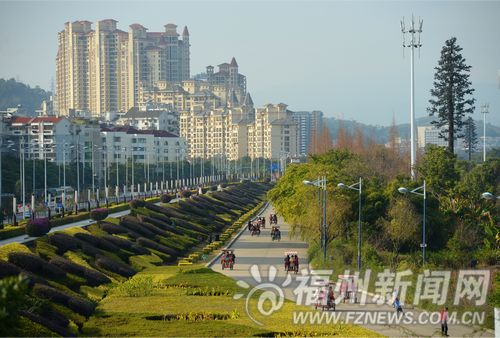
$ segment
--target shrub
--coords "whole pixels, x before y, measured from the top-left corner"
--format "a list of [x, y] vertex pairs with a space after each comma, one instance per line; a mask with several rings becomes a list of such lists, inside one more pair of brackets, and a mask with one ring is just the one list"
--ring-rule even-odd
[[145, 207], [146, 203], [144, 200], [136, 199], [129, 202], [131, 208], [136, 208]]
[[18, 313], [22, 316], [28, 319], [33, 322], [38, 324], [63, 337], [67, 337], [74, 336], [67, 329], [54, 322], [53, 321], [34, 313], [24, 310], [22, 310]]
[[142, 255], [146, 255], [150, 254], [150, 251], [147, 249], [139, 245], [135, 244], [133, 246], [132, 244], [131, 251], [132, 251], [137, 254]]
[[137, 272], [129, 266], [117, 261], [104, 256], [99, 255], [96, 260], [95, 263], [98, 267], [118, 274], [124, 277], [130, 277], [132, 276]]
[[63, 314], [56, 310], [52, 308], [48, 307], [48, 309], [43, 309], [43, 314], [50, 320], [54, 322], [58, 325], [62, 327], [67, 327], [70, 323], [68, 318], [66, 318]]
[[69, 295], [61, 291], [49, 286], [37, 284], [32, 289], [35, 295], [41, 298], [48, 299], [56, 303], [63, 305], [80, 314], [88, 317], [92, 314], [95, 308], [94, 304], [87, 300]]
[[108, 217], [109, 212], [108, 209], [104, 208], [97, 208], [99, 209], [95, 209], [90, 212], [90, 216], [93, 220], [97, 221], [101, 221]]
[[76, 233], [75, 237], [92, 245], [104, 250], [112, 252], [116, 252], [119, 251], [119, 247], [115, 246], [113, 243], [109, 242], [102, 238], [94, 236], [84, 233]]
[[0, 278], [4, 278], [5, 277], [18, 275], [21, 271], [18, 267], [10, 263], [0, 260]]
[[50, 222], [52, 227], [55, 227], [79, 221], [85, 220], [89, 218], [89, 214], [86, 212], [81, 212], [77, 215], [73, 215], [67, 216], [63, 218], [53, 219]]
[[63, 337], [69, 337], [73, 336], [68, 329], [43, 316], [30, 312], [26, 310], [22, 310], [18, 312], [21, 316], [26, 318], [30, 321], [38, 324], [50, 330], [51, 334], [55, 333]]
[[123, 295], [131, 297], [142, 297], [149, 296], [153, 293], [154, 285], [152, 276], [136, 276], [123, 283], [114, 290], [116, 292], [120, 295]]
[[49, 262], [57, 266], [68, 273], [70, 273], [84, 278], [87, 280], [87, 284], [91, 286], [97, 286], [103, 284], [109, 283], [111, 282], [109, 278], [103, 274], [95, 270], [82, 266], [60, 257], [56, 257]]
[[27, 236], [28, 235], [34, 237], [39, 237], [44, 235], [48, 233], [51, 227], [50, 222], [48, 218], [36, 218], [38, 219], [33, 219], [29, 220], [25, 228]]
[[141, 245], [158, 251], [175, 257], [177, 254], [176, 250], [173, 249], [155, 242], [146, 238], [141, 237], [137, 239], [137, 243]]
[[49, 238], [49, 242], [56, 247], [57, 247], [60, 254], [70, 250], [77, 250], [79, 247], [79, 241], [73, 237], [63, 233], [57, 232], [55, 233], [50, 235]]
[[169, 203], [173, 198], [174, 197], [168, 194], [163, 194], [160, 199], [161, 202], [164, 203]]
[[25, 234], [25, 227], [23, 226], [12, 227], [14, 226], [10, 227], [7, 227], [3, 229], [0, 229], [0, 239], [5, 239], [18, 236]]
[[154, 233], [142, 226], [135, 217], [130, 216], [126, 216], [121, 219], [120, 224], [122, 226], [126, 228], [141, 234], [143, 236], [150, 237], [154, 237], [156, 233]]
[[102, 238], [116, 246], [122, 249], [129, 250], [131, 247], [133, 243], [133, 242], [130, 241], [122, 238], [110, 235], [103, 235]]
[[64, 271], [60, 269], [56, 266], [49, 263], [45, 261], [39, 257], [33, 254], [21, 252], [10, 252], [8, 257], [9, 262], [21, 268], [31, 272], [48, 276], [57, 278], [61, 278], [66, 275]]
[[189, 198], [192, 194], [193, 193], [189, 190], [184, 190], [180, 192], [180, 197], [183, 198]]
[[127, 233], [128, 230], [127, 229], [116, 224], [104, 222], [101, 222], [99, 225], [100, 229], [110, 234], [120, 234]]

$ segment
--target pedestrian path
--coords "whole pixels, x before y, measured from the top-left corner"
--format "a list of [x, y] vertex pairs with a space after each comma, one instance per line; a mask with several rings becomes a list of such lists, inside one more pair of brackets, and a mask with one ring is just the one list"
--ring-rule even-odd
[[[284, 222], [283, 218], [278, 217], [278, 223], [282, 233], [281, 242], [272, 241], [270, 235], [270, 228], [266, 217], [266, 228], [262, 230], [260, 236], [252, 236], [248, 230], [243, 230], [242, 234], [235, 240], [231, 246], [236, 256], [236, 262], [234, 270], [222, 269], [218, 259], [211, 265], [212, 269], [235, 279], [244, 281], [253, 287], [260, 283], [251, 271], [252, 265], [258, 265], [261, 281], [265, 282], [269, 280], [271, 266], [275, 266], [277, 270], [274, 280], [274, 284], [281, 285], [285, 281], [287, 274], [284, 268], [284, 251], [297, 251], [300, 259], [301, 269], [308, 267], [307, 254], [307, 244], [301, 240], [289, 238], [290, 226]], [[362, 323], [362, 326], [386, 336], [395, 337], [424, 337], [441, 336], [440, 323], [419, 324], [414, 321], [409, 320], [400, 324], [389, 325]], [[336, 311], [343, 320], [350, 316], [350, 324], [361, 313], [365, 315], [393, 314], [395, 310], [388, 304], [379, 305], [371, 302], [364, 305], [349, 303], [338, 303]], [[495, 333], [491, 330], [486, 330], [476, 326], [449, 324], [449, 335], [455, 337], [493, 337]], [[299, 283], [293, 277], [293, 282], [283, 289], [286, 298], [295, 302], [298, 296], [293, 291], [298, 287]], [[423, 311], [411, 309], [404, 315], [417, 320]], [[275, 212], [270, 203], [261, 215], [267, 217], [271, 213]]]
[[[96, 222], [92, 219], [88, 219], [54, 227], [48, 232], [51, 233], [73, 227], [82, 227], [87, 226]], [[18, 235], [20, 236], [13, 237], [6, 239], [0, 240], [0, 246], [12, 243], [21, 243], [21, 244], [30, 242], [37, 239], [39, 237], [33, 237], [26, 235]], [[113, 218], [117, 218], [128, 215], [130, 213], [130, 209], [125, 210], [114, 213], [110, 213], [108, 217]], [[173, 203], [178, 201], [177, 197], [169, 203]], [[158, 205], [162, 203], [156, 203]]]

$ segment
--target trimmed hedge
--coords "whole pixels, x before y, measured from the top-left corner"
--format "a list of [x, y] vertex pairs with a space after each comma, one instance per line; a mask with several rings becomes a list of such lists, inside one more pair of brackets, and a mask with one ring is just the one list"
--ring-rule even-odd
[[38, 237], [42, 236], [46, 234], [50, 231], [51, 227], [51, 224], [48, 218], [39, 218], [35, 219], [30, 219], [27, 224], [25, 228], [26, 232], [26, 234], [32, 237]]
[[144, 207], [146, 204], [147, 203], [143, 200], [139, 199], [135, 199], [129, 202], [131, 208], [135, 209], [136, 208]]
[[52, 219], [50, 222], [52, 227], [56, 227], [67, 224], [84, 220], [89, 219], [89, 213], [87, 212], [81, 212], [77, 215], [70, 215], [66, 216], [63, 218], [56, 219]]
[[94, 312], [95, 308], [94, 304], [87, 300], [69, 295], [59, 290], [49, 286], [38, 284], [34, 284], [33, 291], [35, 295], [41, 298], [47, 299], [59, 304], [63, 305], [80, 314], [88, 318]]
[[137, 239], [137, 243], [142, 246], [150, 248], [155, 250], [169, 255], [173, 257], [175, 257], [178, 255], [176, 250], [153, 241], [142, 237]]
[[57, 232], [49, 236], [49, 242], [58, 248], [58, 253], [61, 254], [66, 253], [64, 252], [72, 250], [74, 251], [80, 249], [86, 254], [90, 256], [94, 256], [101, 253], [101, 251], [85, 242], [81, 240], [66, 234], [59, 232]]
[[128, 232], [129, 231], [125, 228], [119, 225], [111, 223], [105, 222], [101, 222], [98, 226], [99, 226], [99, 228], [106, 232], [110, 234], [124, 234]]
[[155, 236], [155, 233], [144, 227], [139, 222], [136, 217], [128, 216], [124, 216], [120, 221], [120, 225], [130, 230], [138, 233], [142, 236], [150, 237], [150, 238]]
[[66, 276], [65, 272], [56, 266], [45, 261], [41, 258], [33, 254], [21, 252], [12, 252], [8, 254], [8, 261], [18, 267], [34, 273], [55, 278], [62, 278]]
[[61, 269], [69, 273], [85, 278], [87, 281], [87, 285], [92, 286], [97, 286], [102, 284], [106, 284], [112, 282], [109, 278], [100, 272], [72, 262], [68, 260], [61, 257], [56, 257], [49, 262], [57, 266]]
[[20, 310], [18, 314], [30, 320], [35, 323], [39, 324], [53, 332], [63, 337], [70, 337], [74, 336], [68, 329], [48, 319], [37, 314], [32, 313], [25, 310]]
[[0, 261], [0, 278], [17, 275], [21, 272], [21, 269], [16, 266], [15, 265], [5, 261], [1, 260]]
[[0, 240], [14, 237], [18, 236], [26, 234], [25, 233], [25, 227], [23, 226], [12, 227], [14, 226], [10, 227], [6, 227], [2, 229], [0, 229]]
[[173, 196], [168, 194], [164, 194], [160, 197], [160, 201], [163, 203], [170, 203], [170, 202], [173, 198]]
[[180, 197], [183, 198], [189, 198], [192, 194], [193, 193], [189, 190], [184, 190], [180, 192]]
[[136, 272], [135, 270], [128, 265], [125, 264], [107, 257], [100, 255], [96, 259], [95, 263], [99, 268], [107, 270], [120, 275], [124, 277], [129, 277], [133, 276]]
[[149, 223], [153, 225], [166, 231], [167, 231], [171, 232], [175, 234], [181, 235], [185, 234], [180, 230], [178, 229], [174, 226], [169, 223], [167, 223], [160, 218], [160, 219], [156, 218], [156, 215], [153, 219], [153, 217], [144, 216], [140, 215], [138, 218], [145, 222]]
[[102, 236], [102, 238], [107, 241], [120, 248], [120, 249], [129, 250], [132, 246], [133, 242], [130, 241], [122, 238], [110, 235], [106, 235]]
[[88, 243], [93, 246], [106, 251], [115, 252], [119, 251], [119, 247], [115, 246], [113, 243], [109, 242], [102, 238], [94, 236], [89, 234], [83, 233], [75, 233], [74, 237]]
[[109, 210], [105, 208], [99, 208], [91, 211], [90, 214], [91, 219], [92, 219], [96, 221], [101, 221], [105, 219], [109, 214]]

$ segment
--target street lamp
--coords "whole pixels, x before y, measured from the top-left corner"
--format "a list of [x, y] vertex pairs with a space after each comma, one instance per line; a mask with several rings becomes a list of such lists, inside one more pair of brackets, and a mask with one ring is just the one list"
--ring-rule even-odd
[[317, 179], [316, 181], [312, 181], [304, 180], [302, 184], [315, 186], [321, 189], [323, 193], [323, 201], [322, 205], [323, 211], [323, 251], [324, 261], [326, 262], [327, 240], [327, 235], [326, 214], [326, 185], [327, 183], [326, 176], [322, 176], [322, 177]]
[[359, 192], [358, 215], [358, 253], [357, 266], [358, 272], [360, 271], [361, 263], [361, 255], [362, 225], [361, 218], [362, 204], [361, 200], [362, 194], [362, 179], [360, 176], [359, 181], [359, 182], [348, 186], [343, 183], [339, 183], [337, 186], [340, 188], [342, 188], [354, 190]]
[[489, 200], [495, 200], [500, 199], [500, 196], [496, 196], [489, 192], [485, 192], [481, 194], [482, 198]]
[[[398, 188], [399, 193], [404, 194], [412, 193], [413, 194], [418, 195], [423, 197], [423, 221], [422, 240], [422, 244], [420, 245], [422, 248], [422, 258], [423, 266], [425, 266], [425, 252], [427, 244], [426, 243], [426, 182], [424, 179], [423, 184], [423, 185], [419, 187], [412, 190], [408, 190], [407, 188], [403, 187]], [[424, 192], [419, 192], [417, 191], [421, 190]]]

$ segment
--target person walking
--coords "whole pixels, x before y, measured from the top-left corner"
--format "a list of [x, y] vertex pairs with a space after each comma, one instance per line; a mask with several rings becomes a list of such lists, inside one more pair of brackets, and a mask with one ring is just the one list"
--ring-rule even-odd
[[299, 268], [299, 260], [298, 255], [295, 255], [294, 260], [294, 265], [295, 273], [297, 273]]
[[441, 329], [442, 335], [447, 336], [448, 336], [448, 324], [447, 326], [448, 318], [448, 307], [445, 307], [445, 308], [441, 310], [440, 315], [441, 325]]
[[287, 272], [289, 271], [290, 261], [290, 256], [287, 254], [284, 260], [285, 270]]
[[401, 304], [399, 298], [397, 297], [394, 302], [394, 306], [398, 314], [399, 312], [403, 313], [403, 309]]

